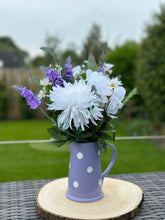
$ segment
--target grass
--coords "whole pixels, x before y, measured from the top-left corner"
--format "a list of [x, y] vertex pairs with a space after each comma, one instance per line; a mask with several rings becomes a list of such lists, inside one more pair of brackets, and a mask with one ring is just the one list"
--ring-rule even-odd
[[52, 126], [52, 124], [50, 121], [46, 120], [26, 120], [24, 121], [4, 121], [0, 122], [0, 141], [17, 140], [22, 140], [45, 139], [49, 139], [50, 137], [47, 131], [47, 128]]
[[68, 171], [69, 157], [69, 151], [67, 152], [60, 152], [43, 151], [35, 149], [34, 147], [29, 144], [17, 145], [19, 144], [12, 144], [14, 145], [9, 145], [1, 146], [0, 149], [0, 174], [1, 172], [0, 180], [1, 182], [12, 181], [26, 180], [35, 179], [52, 178], [66, 176]]
[[[50, 143], [36, 143], [34, 144], [14, 144], [0, 145], [0, 182], [41, 179], [45, 179], [63, 177], [68, 175], [69, 153], [69, 147], [67, 144], [60, 149]], [[140, 172], [161, 171], [165, 171], [165, 151], [156, 147], [156, 142], [149, 140], [117, 140], [115, 144], [118, 153], [116, 162], [110, 173], [114, 174]], [[51, 126], [51, 122], [42, 120], [44, 121], [16, 121], [0, 122], [0, 141], [9, 140], [17, 140], [40, 139], [49, 139], [50, 137], [47, 132], [46, 128]], [[107, 149], [107, 153], [103, 152], [102, 155], [102, 169], [104, 170], [110, 161], [111, 155], [111, 149]]]

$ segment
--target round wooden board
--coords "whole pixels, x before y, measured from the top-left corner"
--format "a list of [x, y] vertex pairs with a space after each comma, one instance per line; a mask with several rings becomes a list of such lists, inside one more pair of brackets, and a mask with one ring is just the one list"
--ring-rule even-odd
[[125, 220], [133, 217], [137, 214], [140, 209], [144, 194], [141, 188], [134, 184], [129, 182], [117, 179], [109, 178], [104, 179], [103, 187], [104, 197], [98, 201], [87, 203], [81, 203], [72, 201], [68, 199], [65, 195], [67, 188], [68, 178], [62, 178], [50, 182], [43, 186], [38, 193], [36, 199], [37, 211], [39, 215], [48, 220], [71, 219], [83, 219], [90, 220], [113, 219], [117, 220], [121, 219]]

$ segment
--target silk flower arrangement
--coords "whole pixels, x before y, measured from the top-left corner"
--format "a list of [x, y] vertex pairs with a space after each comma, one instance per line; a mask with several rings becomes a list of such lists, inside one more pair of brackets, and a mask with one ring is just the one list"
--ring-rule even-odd
[[[119, 109], [121, 109], [128, 99], [136, 93], [136, 88], [125, 98], [126, 91], [118, 77], [112, 77], [112, 71], [113, 65], [104, 62], [106, 51], [106, 45], [102, 49], [102, 53], [99, 60], [99, 65], [96, 64], [94, 56], [90, 52], [89, 54], [88, 61], [86, 61], [80, 66], [72, 67], [71, 61], [71, 57], [67, 58], [64, 66], [62, 67], [56, 62], [56, 58], [51, 49], [49, 48], [41, 48], [52, 55], [56, 65], [47, 67], [41, 66], [40, 69], [43, 72], [44, 76], [39, 82], [32, 73], [31, 78], [33, 82], [40, 90], [37, 94], [35, 94], [24, 86], [13, 85], [13, 88], [17, 90], [21, 96], [25, 98], [27, 103], [31, 109], [40, 108], [43, 113], [53, 122], [52, 128], [48, 128], [48, 131], [53, 138], [55, 144], [60, 147], [68, 141], [71, 142], [85, 143], [90, 142], [97, 142], [101, 147], [105, 148], [106, 146], [105, 140], [115, 140], [115, 131], [111, 123], [112, 119], [117, 117], [116, 115]], [[48, 115], [40, 106], [41, 102], [45, 103], [50, 114]]]

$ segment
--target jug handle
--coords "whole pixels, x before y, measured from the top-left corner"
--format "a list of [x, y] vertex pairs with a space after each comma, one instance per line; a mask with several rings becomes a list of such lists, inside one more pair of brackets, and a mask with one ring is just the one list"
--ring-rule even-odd
[[104, 178], [109, 172], [112, 168], [114, 164], [116, 159], [117, 153], [116, 147], [112, 144], [108, 143], [105, 144], [110, 147], [111, 147], [113, 151], [112, 158], [108, 166], [105, 171], [101, 174], [102, 180], [102, 182]]

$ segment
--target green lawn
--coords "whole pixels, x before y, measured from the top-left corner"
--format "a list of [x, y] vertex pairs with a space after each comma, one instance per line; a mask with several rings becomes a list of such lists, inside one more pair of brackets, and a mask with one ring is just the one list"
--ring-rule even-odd
[[[59, 149], [51, 143], [36, 143], [34, 144], [14, 144], [0, 145], [0, 182], [13, 181], [36, 179], [64, 177], [68, 175], [69, 153], [69, 149], [68, 144]], [[121, 140], [115, 142], [117, 149], [117, 160], [111, 172], [112, 174], [157, 171], [165, 171], [165, 151], [157, 148], [155, 142], [150, 140]], [[47, 121], [38, 121], [34, 121], [0, 122], [0, 140], [12, 140], [45, 139], [51, 138], [47, 132], [46, 128], [51, 126], [51, 122]], [[102, 155], [102, 169], [105, 169], [111, 157], [111, 150], [108, 148], [107, 153], [103, 152]]]
[[27, 120], [23, 121], [1, 121], [0, 124], [0, 141], [13, 140], [21, 140], [45, 139], [49, 139], [50, 137], [47, 131], [47, 128], [52, 126], [52, 122], [48, 120]]

